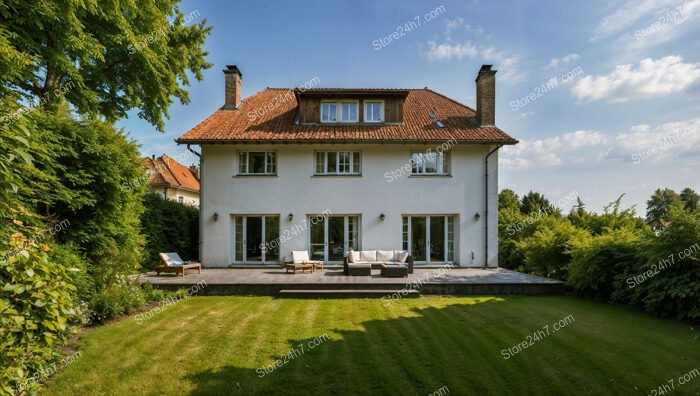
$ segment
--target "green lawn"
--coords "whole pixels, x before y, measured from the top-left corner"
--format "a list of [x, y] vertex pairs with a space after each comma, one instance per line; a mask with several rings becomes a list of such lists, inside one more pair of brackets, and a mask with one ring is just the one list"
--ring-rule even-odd
[[[134, 317], [90, 331], [79, 343], [83, 355], [47, 384], [46, 395], [86, 394], [186, 394], [209, 395], [238, 394], [359, 394], [427, 395], [446, 386], [452, 394], [646, 394], [673, 379], [676, 394], [696, 395], [700, 390], [700, 373], [681, 386], [678, 378], [700, 367], [700, 331], [692, 326], [659, 319], [622, 308], [566, 297], [503, 296], [499, 297], [405, 299], [386, 306], [379, 300], [292, 300], [263, 297], [198, 297], [181, 301], [139, 325]], [[505, 360], [503, 350], [522, 342], [548, 324], [551, 333]], [[291, 352], [289, 362], [266, 374], [260, 367], [273, 364], [276, 359]], [[571, 314], [574, 320], [556, 332], [552, 325]]]

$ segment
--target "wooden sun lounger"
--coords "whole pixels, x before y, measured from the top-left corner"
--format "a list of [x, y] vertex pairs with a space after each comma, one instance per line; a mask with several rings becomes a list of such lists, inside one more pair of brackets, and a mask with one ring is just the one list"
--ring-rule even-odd
[[187, 269], [197, 269], [199, 274], [201, 274], [201, 264], [184, 261], [181, 259], [177, 253], [160, 253], [160, 256], [163, 261], [163, 265], [156, 267], [155, 271], [158, 276], [161, 272], [170, 273], [176, 273], [176, 276], [184, 276]]

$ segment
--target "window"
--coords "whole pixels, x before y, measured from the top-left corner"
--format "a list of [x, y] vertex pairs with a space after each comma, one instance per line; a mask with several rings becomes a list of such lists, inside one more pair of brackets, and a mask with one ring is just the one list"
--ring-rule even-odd
[[321, 122], [337, 122], [337, 104], [334, 102], [321, 102]]
[[239, 152], [239, 168], [238, 175], [276, 175], [276, 152]]
[[344, 152], [316, 152], [315, 159], [315, 175], [359, 175], [361, 170], [360, 161], [361, 163], [360, 152], [342, 151]]
[[341, 102], [341, 113], [340, 122], [354, 123], [358, 122], [358, 102]]
[[348, 123], [357, 123], [359, 119], [359, 103], [356, 101], [342, 101], [338, 102], [334, 101], [326, 101], [321, 103], [321, 122], [326, 123], [333, 123], [337, 122]]
[[384, 121], [384, 103], [380, 101], [365, 101], [364, 121], [368, 123], [380, 123]]
[[178, 202], [180, 203], [184, 203], [184, 197], [180, 196], [178, 198]]
[[232, 217], [232, 260], [234, 264], [250, 263], [275, 264], [279, 263], [280, 222], [279, 215], [251, 216], [236, 215]]
[[310, 249], [311, 259], [340, 263], [343, 259], [349, 250], [359, 250], [360, 230], [360, 220], [359, 216], [327, 216], [320, 214], [315, 216], [309, 216], [310, 232]]
[[402, 243], [404, 250], [408, 250], [413, 257], [415, 262], [424, 264], [442, 262], [450, 262], [454, 261], [455, 255], [455, 232], [454, 228], [455, 222], [455, 216], [435, 215], [430, 216], [403, 216], [402, 223]]
[[449, 175], [449, 157], [447, 152], [433, 152], [429, 151], [427, 152], [411, 152], [412, 174], [415, 175]]

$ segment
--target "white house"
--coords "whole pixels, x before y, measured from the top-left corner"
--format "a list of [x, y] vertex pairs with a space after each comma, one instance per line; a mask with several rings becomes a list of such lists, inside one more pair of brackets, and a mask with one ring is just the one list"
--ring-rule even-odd
[[161, 195], [165, 199], [175, 200], [183, 204], [193, 206], [199, 206], [200, 196], [199, 167], [194, 165], [189, 168], [181, 164], [174, 159], [164, 154], [157, 158], [155, 156], [143, 158], [142, 161], [147, 172], [148, 182], [148, 191]]
[[204, 267], [226, 267], [240, 265], [277, 265], [293, 250], [308, 250], [313, 258], [324, 260], [328, 265], [339, 264], [348, 250], [409, 250], [417, 266], [453, 262], [463, 267], [498, 266], [497, 224], [498, 148], [518, 142], [495, 126], [495, 70], [485, 64], [476, 77], [477, 111], [429, 89], [289, 89], [267, 88], [241, 101], [242, 74], [236, 66], [228, 66], [225, 72], [225, 106], [178, 139], [177, 143], [201, 146], [201, 259]]

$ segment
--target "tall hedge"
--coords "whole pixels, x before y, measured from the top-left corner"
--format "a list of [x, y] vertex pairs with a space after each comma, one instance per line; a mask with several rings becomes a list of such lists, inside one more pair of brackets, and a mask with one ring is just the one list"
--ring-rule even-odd
[[164, 252], [177, 252], [184, 260], [199, 260], [199, 208], [185, 205], [172, 200], [164, 199], [161, 195], [154, 193], [147, 193], [143, 201], [145, 212], [141, 219], [141, 227], [146, 239], [144, 268], [151, 269], [160, 262], [159, 253]]

